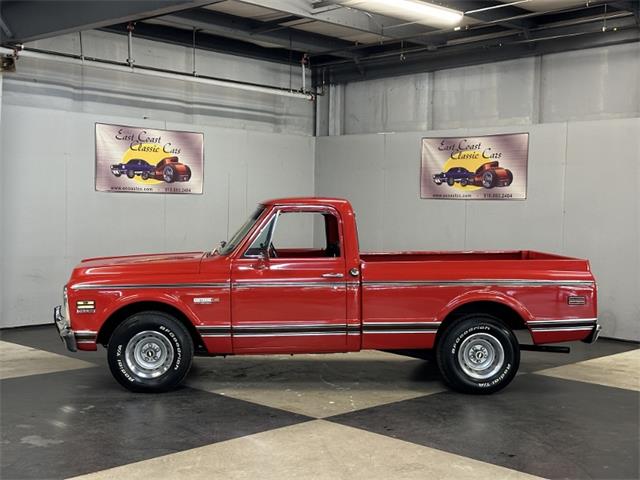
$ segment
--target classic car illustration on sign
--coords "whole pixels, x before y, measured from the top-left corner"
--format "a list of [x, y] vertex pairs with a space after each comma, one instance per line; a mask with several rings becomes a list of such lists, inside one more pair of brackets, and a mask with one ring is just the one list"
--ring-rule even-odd
[[179, 158], [175, 156], [162, 159], [156, 166], [152, 175], [155, 180], [162, 180], [167, 183], [180, 182], [186, 182], [190, 180], [191, 176], [191, 170], [188, 166], [179, 162]]
[[475, 174], [470, 176], [468, 183], [472, 185], [479, 186], [486, 188], [503, 187], [511, 185], [514, 176], [510, 170], [500, 167], [498, 161], [484, 163], [476, 170]]
[[[165, 391], [179, 385], [190, 369], [193, 354], [215, 356], [250, 354], [355, 352], [369, 348], [434, 358], [446, 383], [457, 391], [486, 394], [502, 389], [515, 378], [522, 350], [559, 350], [566, 348], [541, 344], [572, 341], [594, 342], [598, 336], [596, 285], [587, 260], [533, 251], [360, 253], [354, 211], [347, 200], [332, 198], [285, 198], [262, 202], [232, 238], [213, 251], [95, 258], [85, 259], [75, 268], [63, 290], [63, 304], [54, 308], [54, 322], [68, 350], [96, 350], [99, 344], [106, 348], [110, 370], [118, 382], [132, 391]], [[290, 224], [315, 226], [315, 234], [291, 236]], [[515, 332], [528, 333], [533, 343], [520, 345]], [[309, 237], [309, 242], [292, 240]]]
[[[422, 138], [420, 197], [426, 199], [460, 199], [465, 200], [526, 199], [527, 175], [528, 133], [519, 133], [469, 137]], [[441, 187], [446, 183], [449, 187]]]
[[153, 129], [149, 128], [95, 123], [96, 147], [95, 187], [97, 191], [108, 192], [159, 193], [170, 194], [201, 194], [203, 190], [204, 164], [204, 138], [202, 133]]
[[440, 185], [445, 182], [450, 186], [452, 186], [457, 182], [464, 186], [469, 183], [469, 178], [474, 176], [466, 168], [458, 167], [453, 167], [445, 172], [438, 173], [433, 175], [433, 179], [436, 184]]
[[132, 159], [127, 162], [111, 165], [110, 169], [114, 176], [119, 177], [124, 174], [132, 180], [137, 174], [144, 180], [148, 179], [155, 171], [154, 167], [144, 160], [140, 159]]

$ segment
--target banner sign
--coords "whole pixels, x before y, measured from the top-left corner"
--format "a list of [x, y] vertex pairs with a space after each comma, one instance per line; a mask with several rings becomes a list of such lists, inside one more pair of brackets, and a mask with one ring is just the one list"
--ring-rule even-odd
[[528, 150], [528, 133], [519, 133], [474, 137], [423, 138], [421, 148], [421, 198], [438, 199], [458, 199], [503, 200], [526, 199]]
[[97, 191], [113, 192], [202, 194], [203, 189], [203, 169], [204, 145], [202, 133], [163, 130], [96, 123], [95, 128], [96, 144], [95, 187]]

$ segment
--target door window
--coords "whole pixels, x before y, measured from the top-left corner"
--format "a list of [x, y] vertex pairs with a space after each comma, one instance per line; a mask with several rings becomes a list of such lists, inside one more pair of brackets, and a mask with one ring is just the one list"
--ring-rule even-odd
[[271, 258], [336, 258], [342, 255], [341, 248], [339, 222], [337, 217], [332, 213], [324, 211], [279, 211], [263, 229], [246, 251], [245, 256], [255, 256], [263, 253]]

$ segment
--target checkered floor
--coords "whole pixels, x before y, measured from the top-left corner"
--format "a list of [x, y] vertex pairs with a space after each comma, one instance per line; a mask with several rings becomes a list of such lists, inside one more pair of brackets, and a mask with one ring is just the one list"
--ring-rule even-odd
[[196, 358], [185, 388], [164, 395], [132, 394], [122, 389], [110, 376], [104, 352], [68, 354], [56, 338], [52, 326], [1, 331], [0, 349], [1, 478], [208, 478], [240, 479], [273, 478], [382, 479], [427, 478], [597, 478], [638, 479], [639, 472], [640, 352], [636, 345], [604, 340], [594, 345], [575, 344], [570, 355], [523, 352], [521, 373], [505, 391], [489, 396], [469, 396], [450, 392], [444, 387], [434, 366], [424, 361], [381, 352], [350, 354], [212, 358]]

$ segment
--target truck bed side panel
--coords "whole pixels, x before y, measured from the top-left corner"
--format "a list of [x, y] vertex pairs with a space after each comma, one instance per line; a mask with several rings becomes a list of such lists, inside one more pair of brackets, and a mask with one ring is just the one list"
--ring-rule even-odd
[[552, 256], [529, 260], [515, 259], [510, 255], [500, 260], [462, 253], [466, 260], [411, 261], [406, 255], [402, 261], [382, 261], [379, 257], [374, 261], [365, 261], [371, 256], [364, 255], [362, 272], [363, 348], [391, 349], [410, 348], [429, 348], [433, 346], [438, 328], [449, 313], [468, 302], [491, 301], [507, 305], [518, 313], [529, 329], [535, 343], [548, 343], [584, 339], [592, 332], [596, 317], [595, 286], [587, 261]]

